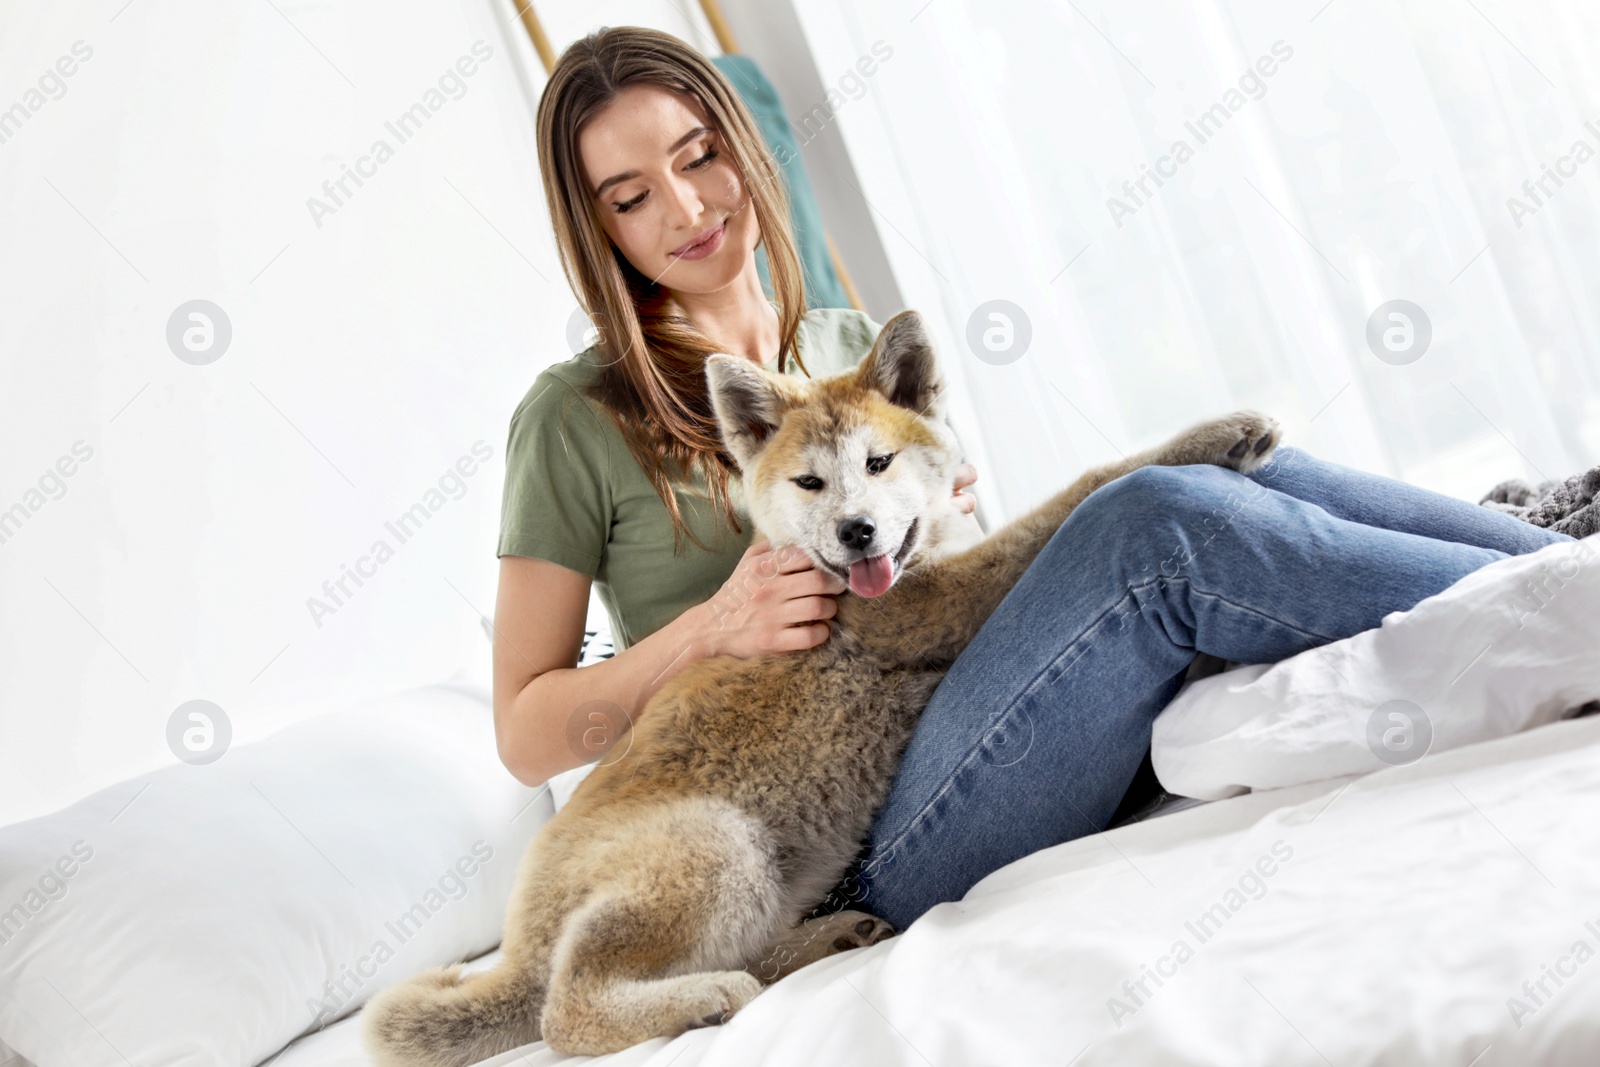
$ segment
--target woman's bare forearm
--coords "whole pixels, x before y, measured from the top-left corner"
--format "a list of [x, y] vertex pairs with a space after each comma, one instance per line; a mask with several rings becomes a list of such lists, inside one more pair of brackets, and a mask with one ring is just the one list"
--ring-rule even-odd
[[515, 695], [505, 717], [500, 746], [501, 760], [524, 785], [536, 786], [565, 771], [597, 760], [631, 730], [656, 692], [673, 674], [715, 652], [715, 617], [708, 602], [688, 609], [667, 625], [609, 659], [585, 667], [552, 669], [535, 676]]

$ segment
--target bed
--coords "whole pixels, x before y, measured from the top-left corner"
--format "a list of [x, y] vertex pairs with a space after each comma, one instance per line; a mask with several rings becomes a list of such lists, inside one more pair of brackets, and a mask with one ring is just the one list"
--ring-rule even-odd
[[[766, 990], [727, 1025], [648, 1042], [595, 1062], [683, 1067], [731, 1064], [1455, 1064], [1594, 1064], [1600, 1040], [1600, 717], [1574, 714], [1600, 695], [1600, 536], [1493, 563], [1377, 629], [1273, 665], [1242, 666], [1190, 683], [1162, 716], [1155, 752], [1163, 783], [1215, 798], [1039, 852], [1006, 866], [884, 943], [813, 963]], [[233, 768], [175, 768], [106, 791], [52, 816], [0, 830], [0, 902], [15, 900], [78, 841], [99, 833], [93, 855], [0, 948], [0, 1065], [272, 1063], [281, 1067], [367, 1067], [355, 1012], [364, 997], [418, 966], [464, 958], [491, 967], [515, 851], [556, 808], [550, 797], [494, 775], [492, 746], [468, 740], [488, 725], [487, 691], [457, 684], [389, 697], [240, 749]], [[378, 917], [390, 922], [452, 869], [466, 885], [383, 961], [308, 1028], [320, 981], [355, 972]], [[1376, 710], [1402, 696], [1426, 711], [1427, 745], [1401, 759], [1371, 737]], [[538, 1042], [484, 1063], [551, 1065], [563, 1059]], [[350, 740], [382, 722], [381, 759], [351, 759]], [[462, 875], [471, 840], [494, 855]]]

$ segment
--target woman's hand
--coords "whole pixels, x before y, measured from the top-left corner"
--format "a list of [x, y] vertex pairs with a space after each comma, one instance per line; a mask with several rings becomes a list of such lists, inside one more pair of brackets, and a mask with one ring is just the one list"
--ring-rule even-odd
[[708, 621], [705, 632], [709, 655], [730, 655], [739, 658], [756, 658], [780, 652], [808, 649], [826, 641], [831, 630], [825, 620], [834, 616], [838, 608], [834, 596], [848, 588], [845, 580], [815, 567], [805, 552], [792, 546], [774, 551], [764, 537], [748, 547], [732, 575], [705, 605]]
[[975, 466], [969, 463], [964, 463], [957, 469], [954, 483], [953, 496], [955, 507], [964, 514], [971, 515], [975, 513], [977, 503], [975, 498], [972, 494], [964, 492], [965, 487], [974, 484], [978, 476]]

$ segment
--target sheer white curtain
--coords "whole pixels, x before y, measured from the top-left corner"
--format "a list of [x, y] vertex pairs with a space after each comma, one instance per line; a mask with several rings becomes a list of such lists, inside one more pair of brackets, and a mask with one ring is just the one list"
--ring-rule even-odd
[[[1559, 478], [1600, 461], [1600, 362], [1597, 334], [1600, 151], [1600, 8], [1572, 0], [1524, 6], [1486, 0], [1151, 0], [1133, 7], [1090, 0], [835, 0], [798, 9], [823, 70], [846, 69], [880, 40], [894, 52], [869, 79], [870, 93], [835, 116], [907, 303], [936, 319], [956, 384], [969, 398], [981, 439], [974, 448], [991, 517], [1015, 515], [1086, 465], [1145, 447], [1199, 418], [1250, 405], [1280, 417], [1292, 445], [1473, 501], [1503, 477]], [[1032, 336], [1020, 357], [1003, 345], [1026, 329]]]

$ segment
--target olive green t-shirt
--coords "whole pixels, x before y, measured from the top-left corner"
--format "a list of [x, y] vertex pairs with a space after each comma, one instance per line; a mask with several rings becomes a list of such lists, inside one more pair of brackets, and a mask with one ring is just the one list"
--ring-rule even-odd
[[[706, 480], [700, 471], [676, 494], [685, 522], [708, 551], [685, 539], [675, 555], [671, 517], [608, 413], [583, 390], [598, 374], [604, 355], [593, 347], [541, 371], [512, 416], [506, 455], [506, 473], [497, 554], [542, 558], [591, 577], [610, 619], [615, 647], [622, 651], [718, 592], [754, 538], [737, 473], [729, 478], [729, 499], [744, 531], [736, 535], [707, 498]], [[881, 327], [854, 309], [812, 309], [802, 318], [797, 337], [798, 352], [813, 378], [827, 377], [855, 366], [870, 350]], [[804, 377], [791, 358], [788, 373]]]

